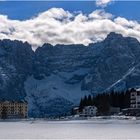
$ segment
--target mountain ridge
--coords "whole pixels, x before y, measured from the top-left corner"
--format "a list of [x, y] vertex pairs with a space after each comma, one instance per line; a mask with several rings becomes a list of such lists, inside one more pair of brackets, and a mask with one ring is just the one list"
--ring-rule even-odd
[[32, 49], [30, 44], [26, 42], [24, 43], [21, 41], [11, 41], [7, 39], [0, 41], [0, 99], [5, 99], [9, 100], [18, 99], [26, 99], [29, 104], [29, 114], [36, 117], [50, 115], [58, 115], [70, 112], [72, 106], [78, 105], [80, 98], [84, 96], [89, 94], [94, 95], [101, 93], [108, 90], [125, 90], [131, 87], [139, 86], [140, 80], [140, 44], [137, 39], [129, 37], [124, 37], [120, 34], [118, 34], [111, 32], [103, 41], [93, 44], [89, 44], [89, 46], [85, 46], [80, 44], [68, 45], [61, 45], [59, 44], [54, 46], [50, 44], [46, 43], [41, 47], [38, 47], [34, 52]]

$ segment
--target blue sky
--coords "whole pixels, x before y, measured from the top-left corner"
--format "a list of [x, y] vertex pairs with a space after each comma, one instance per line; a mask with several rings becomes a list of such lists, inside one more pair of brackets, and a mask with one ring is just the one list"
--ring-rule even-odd
[[[97, 7], [95, 3], [95, 1], [55, 1], [41, 1], [43, 2], [37, 1], [2, 1], [4, 2], [0, 2], [0, 14], [2, 14], [9, 15], [7, 16], [11, 19], [21, 19], [19, 20], [29, 19], [29, 18], [34, 16], [41, 12], [45, 11], [53, 7], [60, 8], [62, 8], [71, 12], [76, 11], [81, 11], [84, 13], [88, 14], [95, 10], [96, 9], [100, 9], [100, 7]], [[140, 20], [140, 1], [116, 1], [104, 8], [106, 12], [112, 13], [113, 15], [118, 16], [124, 17], [128, 19], [134, 19], [138, 21]]]

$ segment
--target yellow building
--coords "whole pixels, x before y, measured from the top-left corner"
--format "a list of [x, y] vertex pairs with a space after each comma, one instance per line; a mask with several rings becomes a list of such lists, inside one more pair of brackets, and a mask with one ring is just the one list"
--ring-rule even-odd
[[27, 118], [28, 114], [28, 103], [25, 101], [0, 101], [0, 117], [1, 119], [5, 119], [10, 118], [8, 119], [13, 118]]

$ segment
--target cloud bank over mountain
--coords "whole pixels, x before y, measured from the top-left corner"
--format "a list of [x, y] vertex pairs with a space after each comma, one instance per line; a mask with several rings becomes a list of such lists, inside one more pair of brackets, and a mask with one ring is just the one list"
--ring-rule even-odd
[[0, 15], [0, 39], [5, 39], [5, 38], [13, 40], [15, 39], [29, 42], [34, 46], [34, 50], [37, 46], [41, 46], [43, 43], [47, 42], [53, 45], [58, 44], [82, 44], [87, 45], [90, 43], [92, 43], [103, 40], [107, 35], [108, 33], [113, 32], [120, 33], [124, 35], [125, 36], [135, 37], [136, 38], [140, 41], [140, 24], [136, 21], [128, 20], [122, 17], [116, 17], [113, 15], [109, 13], [107, 13], [103, 10], [96, 10], [89, 14], [84, 14], [81, 12], [77, 14], [76, 13], [72, 13], [61, 8], [52, 8], [36, 16], [26, 20], [21, 21], [19, 20], [13, 20], [8, 18], [8, 16], [4, 15]]

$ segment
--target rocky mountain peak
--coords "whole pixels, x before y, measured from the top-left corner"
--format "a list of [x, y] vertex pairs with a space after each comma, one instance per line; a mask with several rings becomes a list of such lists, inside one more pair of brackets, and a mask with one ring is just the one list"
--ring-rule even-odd
[[113, 32], [111, 32], [107, 35], [106, 39], [115, 39], [122, 38], [124, 37], [120, 34]]
[[70, 110], [73, 105], [77, 105], [81, 97], [85, 95], [92, 94], [96, 95], [104, 91], [113, 89], [118, 90], [124, 90], [131, 87], [140, 86], [140, 54], [140, 43], [134, 38], [128, 37], [124, 37], [120, 34], [119, 34], [113, 32], [108, 35], [104, 41], [94, 44], [90, 44], [87, 48], [83, 45], [57, 45], [53, 46], [47, 43], [40, 47], [34, 52], [32, 50], [30, 45], [26, 42], [17, 41], [5, 40], [0, 41], [0, 98], [9, 99], [22, 99], [26, 98], [28, 100], [29, 104], [30, 115], [39, 116], [46, 113], [51, 115], [55, 113], [60, 114], [65, 113]]

